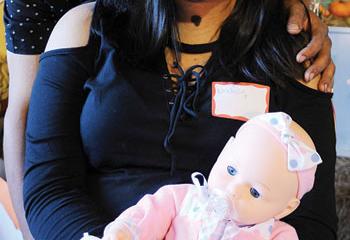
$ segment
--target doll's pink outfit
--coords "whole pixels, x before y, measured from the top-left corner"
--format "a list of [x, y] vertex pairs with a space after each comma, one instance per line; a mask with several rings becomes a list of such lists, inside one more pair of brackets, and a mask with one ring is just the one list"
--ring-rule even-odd
[[159, 240], [163, 239], [170, 240], [255, 240], [268, 240], [272, 239], [289, 240], [298, 240], [296, 232], [293, 227], [283, 222], [272, 219], [263, 223], [252, 226], [239, 226], [230, 218], [233, 209], [224, 194], [216, 191], [210, 191], [205, 183], [202, 187], [199, 185], [198, 181], [194, 180], [194, 184], [170, 185], [161, 188], [154, 195], [147, 195], [140, 200], [138, 204], [128, 209], [120, 215], [115, 222], [110, 223], [107, 229], [114, 224], [122, 224], [127, 227], [132, 234], [134, 239], [147, 240]]
[[[227, 194], [216, 188], [209, 188], [205, 179], [202, 186], [196, 177], [197, 173], [193, 173], [192, 178], [194, 184], [170, 185], [162, 187], [154, 195], [146, 195], [135, 205], [126, 210], [113, 222], [106, 227], [105, 233], [109, 233], [109, 229], [127, 229], [133, 240], [247, 240], [298, 240], [297, 233], [293, 227], [285, 223], [272, 218], [262, 223], [249, 226], [239, 226], [233, 219], [235, 211], [234, 203], [230, 199]], [[306, 144], [294, 130], [292, 120], [289, 115], [280, 112], [266, 114], [255, 117], [247, 122], [238, 130], [236, 137], [248, 133], [244, 131], [246, 127], [264, 129], [275, 138], [285, 151], [285, 158], [288, 170], [296, 173], [298, 180], [297, 198], [301, 199], [304, 194], [312, 189], [316, 167], [322, 161], [316, 150]], [[223, 151], [230, 156], [234, 154], [235, 148], [226, 147], [235, 141], [232, 137], [226, 145]], [[240, 146], [239, 151], [252, 151], [250, 146]], [[256, 137], [258, 131], [249, 132]], [[85, 240], [90, 240], [87, 234]], [[257, 155], [255, 159], [260, 159]]]

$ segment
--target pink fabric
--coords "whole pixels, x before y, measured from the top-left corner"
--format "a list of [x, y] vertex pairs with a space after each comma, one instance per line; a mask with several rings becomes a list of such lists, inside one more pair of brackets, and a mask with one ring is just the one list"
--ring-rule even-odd
[[[195, 214], [191, 218], [190, 216], [194, 211], [185, 206], [186, 196], [194, 196], [200, 192], [196, 186], [191, 184], [183, 184], [181, 185], [168, 185], [161, 188], [154, 195], [147, 195], [140, 200], [136, 205], [128, 209], [119, 216], [114, 222], [110, 223], [107, 227], [113, 227], [114, 224], [120, 225], [121, 223], [128, 227], [131, 232], [135, 233], [136, 239], [149, 240], [161, 239], [170, 240], [181, 240], [185, 239], [190, 240], [200, 239], [198, 234], [202, 225], [210, 219], [196, 218]], [[298, 238], [294, 228], [287, 224], [277, 220], [273, 226], [270, 239], [275, 240], [297, 240]], [[249, 232], [239, 230], [238, 234], [229, 240], [267, 240], [260, 235], [258, 230]], [[210, 238], [201, 238], [206, 240], [223, 239], [212, 237]], [[218, 227], [214, 229], [223, 230]], [[215, 237], [215, 234], [210, 235]]]

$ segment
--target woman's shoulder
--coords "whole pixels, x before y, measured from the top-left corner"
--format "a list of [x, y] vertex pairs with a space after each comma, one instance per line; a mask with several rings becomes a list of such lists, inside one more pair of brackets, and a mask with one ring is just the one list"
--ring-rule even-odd
[[58, 49], [62, 49], [82, 47], [87, 45], [89, 40], [90, 32], [90, 28], [93, 16], [95, 6], [95, 2], [91, 2], [80, 5], [72, 9], [65, 14], [58, 22], [54, 28], [51, 34], [46, 47], [45, 52]]
[[311, 80], [307, 82], [306, 82], [303, 80], [295, 80], [297, 81], [301, 84], [311, 89], [319, 91], [319, 90], [318, 86], [321, 78], [321, 75], [319, 75], [317, 76]]
[[325, 97], [329, 99], [331, 99], [333, 95], [333, 92], [330, 92], [324, 91], [324, 87], [325, 87], [322, 83], [321, 78], [322, 78], [321, 74], [319, 74], [311, 80], [310, 81], [306, 81], [303, 79], [290, 80], [288, 85], [293, 87], [288, 89], [292, 91], [292, 92], [299, 93], [304, 96], [308, 96], [312, 95], [317, 96], [322, 98]]

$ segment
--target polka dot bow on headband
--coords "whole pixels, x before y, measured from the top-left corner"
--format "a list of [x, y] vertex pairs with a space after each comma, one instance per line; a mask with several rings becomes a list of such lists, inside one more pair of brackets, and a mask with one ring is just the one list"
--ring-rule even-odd
[[286, 146], [287, 150], [288, 169], [291, 171], [301, 171], [306, 170], [312, 168], [323, 162], [322, 161], [320, 155], [312, 148], [308, 146], [301, 140], [295, 135], [291, 126], [292, 122], [291, 118], [288, 114], [281, 112], [276, 112], [274, 113], [270, 113], [257, 116], [256, 119], [264, 122], [276, 132], [280, 139], [279, 140]]

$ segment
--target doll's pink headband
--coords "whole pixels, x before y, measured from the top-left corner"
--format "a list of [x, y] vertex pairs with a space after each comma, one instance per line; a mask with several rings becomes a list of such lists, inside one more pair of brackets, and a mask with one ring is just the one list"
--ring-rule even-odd
[[298, 191], [297, 196], [300, 200], [303, 195], [312, 189], [317, 165], [322, 162], [320, 155], [316, 151], [316, 150], [310, 147], [294, 132], [292, 126], [291, 128], [292, 120], [288, 114], [281, 112], [272, 113], [262, 114], [251, 119], [242, 126], [237, 133], [237, 137], [243, 128], [251, 124], [255, 124], [260, 126], [269, 131], [282, 145], [286, 149], [288, 166], [289, 171], [296, 171], [298, 178]]

